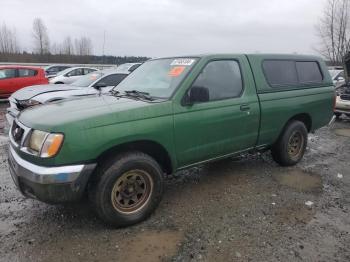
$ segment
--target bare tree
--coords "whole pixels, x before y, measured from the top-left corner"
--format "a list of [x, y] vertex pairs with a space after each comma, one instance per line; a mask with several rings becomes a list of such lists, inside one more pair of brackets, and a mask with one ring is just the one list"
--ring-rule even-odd
[[93, 51], [93, 48], [91, 39], [87, 37], [81, 37], [80, 39], [76, 39], [75, 42], [75, 46], [76, 54], [82, 56], [87, 56], [92, 55]]
[[335, 64], [341, 63], [344, 56], [346, 54], [350, 51], [350, 31], [349, 24], [350, 4], [350, 0], [327, 0], [326, 6], [324, 10], [323, 17], [321, 18], [317, 27], [318, 34], [321, 40], [319, 52], [322, 55], [328, 60]]
[[69, 55], [74, 55], [74, 49], [72, 40], [70, 36], [67, 36], [64, 40], [62, 44], [62, 54]]
[[18, 44], [17, 37], [15, 29], [9, 29], [4, 22], [3, 24], [0, 28], [0, 53], [9, 54], [19, 53], [20, 52]]
[[49, 45], [50, 47], [49, 39], [46, 26], [40, 18], [35, 18], [33, 22], [33, 35], [35, 46], [34, 51], [42, 55], [45, 54], [49, 53]]

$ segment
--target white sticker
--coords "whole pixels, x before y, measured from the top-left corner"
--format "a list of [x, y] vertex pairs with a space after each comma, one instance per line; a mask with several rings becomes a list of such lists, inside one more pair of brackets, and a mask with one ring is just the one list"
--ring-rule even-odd
[[194, 59], [184, 58], [178, 58], [180, 59], [176, 59], [169, 65], [174, 66], [189, 66], [193, 64], [195, 60]]

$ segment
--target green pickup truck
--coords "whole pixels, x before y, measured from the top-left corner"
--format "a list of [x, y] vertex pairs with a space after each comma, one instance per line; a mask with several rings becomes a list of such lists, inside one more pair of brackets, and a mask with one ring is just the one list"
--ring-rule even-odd
[[100, 217], [106, 222], [114, 226], [126, 226], [142, 221], [156, 208], [162, 196], [164, 176], [186, 168], [248, 152], [270, 149], [274, 160], [282, 166], [292, 166], [302, 159], [307, 145], [308, 133], [326, 125], [332, 117], [335, 98], [333, 83], [324, 62], [317, 57], [296, 55], [265, 55], [261, 54], [245, 55], [228, 54], [224, 55], [207, 55], [153, 59], [143, 64], [108, 94], [32, 107], [22, 112], [13, 123], [10, 133], [9, 166], [14, 182], [24, 195], [49, 203], [57, 203], [77, 201], [86, 193]]

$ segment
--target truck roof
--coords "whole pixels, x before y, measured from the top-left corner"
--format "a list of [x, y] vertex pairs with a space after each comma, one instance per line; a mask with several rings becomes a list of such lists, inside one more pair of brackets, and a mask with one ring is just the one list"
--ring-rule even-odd
[[164, 58], [186, 58], [190, 57], [197, 58], [205, 58], [203, 57], [209, 58], [213, 57], [218, 58], [222, 58], [236, 56], [241, 56], [243, 55], [249, 57], [263, 58], [266, 59], [268, 58], [273, 59], [288, 59], [309, 60], [321, 60], [323, 59], [318, 56], [313, 55], [297, 54], [288, 54], [266, 53], [251, 53], [253, 54], [247, 53], [207, 53], [203, 54], [199, 54], [185, 55], [177, 56], [161, 57], [153, 59], [151, 60], [154, 60]]

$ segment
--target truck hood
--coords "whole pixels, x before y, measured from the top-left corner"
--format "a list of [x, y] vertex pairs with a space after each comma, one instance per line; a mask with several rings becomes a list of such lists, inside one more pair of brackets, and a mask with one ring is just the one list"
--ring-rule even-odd
[[32, 98], [40, 94], [51, 93], [49, 92], [65, 91], [76, 90], [81, 88], [75, 86], [63, 84], [58, 85], [56, 84], [49, 84], [47, 85], [39, 85], [29, 86], [21, 89], [12, 94], [11, 98], [18, 100], [27, 100]]
[[172, 108], [171, 101], [149, 102], [126, 98], [119, 98], [109, 95], [97, 95], [95, 96], [88, 96], [80, 99], [76, 98], [55, 102], [50, 104], [37, 106], [23, 111], [18, 117], [20, 122], [29, 127], [46, 131], [62, 132], [74, 126], [80, 129], [84, 129], [110, 125], [122, 122], [132, 121], [160, 116], [170, 114]]

